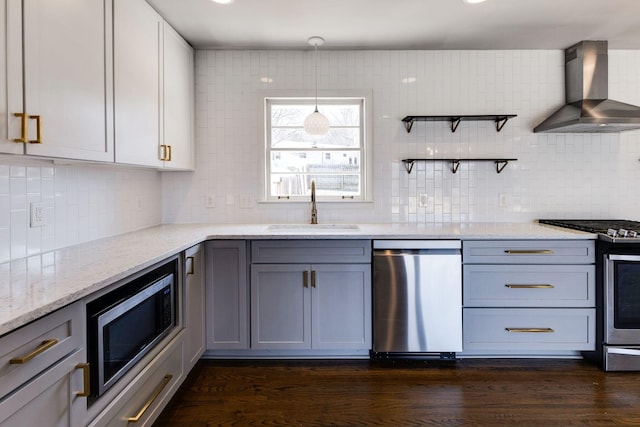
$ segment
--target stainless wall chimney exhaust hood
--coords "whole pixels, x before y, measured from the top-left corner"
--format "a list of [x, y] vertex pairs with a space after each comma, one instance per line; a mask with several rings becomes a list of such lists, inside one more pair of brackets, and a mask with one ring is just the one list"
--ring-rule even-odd
[[640, 129], [640, 107], [608, 99], [608, 41], [583, 41], [565, 50], [565, 88], [566, 104], [535, 128], [533, 132], [586, 133], [609, 133]]

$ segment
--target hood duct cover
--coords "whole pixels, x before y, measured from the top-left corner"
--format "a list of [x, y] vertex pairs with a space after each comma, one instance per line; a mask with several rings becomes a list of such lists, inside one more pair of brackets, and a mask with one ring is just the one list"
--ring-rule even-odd
[[565, 50], [565, 88], [566, 104], [535, 128], [533, 132], [588, 133], [609, 133], [640, 129], [640, 107], [608, 99], [608, 64], [607, 41], [583, 41]]

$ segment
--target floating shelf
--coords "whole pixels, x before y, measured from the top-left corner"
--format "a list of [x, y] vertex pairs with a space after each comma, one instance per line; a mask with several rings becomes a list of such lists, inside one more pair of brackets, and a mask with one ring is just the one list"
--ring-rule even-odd
[[496, 125], [496, 131], [500, 132], [508, 120], [517, 116], [514, 114], [506, 114], [501, 115], [459, 115], [455, 116], [451, 115], [433, 116], [419, 115], [421, 116], [407, 116], [402, 119], [405, 125], [406, 131], [410, 133], [414, 122], [419, 121], [447, 121], [451, 123], [451, 131], [455, 132], [460, 122], [464, 120], [467, 121], [494, 121]]
[[510, 161], [518, 161], [515, 158], [507, 159], [472, 158], [446, 159], [433, 159], [422, 158], [418, 159], [403, 159], [402, 161], [404, 164], [406, 171], [410, 174], [416, 162], [438, 162], [436, 161], [451, 162], [451, 169], [454, 174], [458, 171], [461, 162], [491, 162], [495, 163], [496, 167], [496, 173], [500, 174]]

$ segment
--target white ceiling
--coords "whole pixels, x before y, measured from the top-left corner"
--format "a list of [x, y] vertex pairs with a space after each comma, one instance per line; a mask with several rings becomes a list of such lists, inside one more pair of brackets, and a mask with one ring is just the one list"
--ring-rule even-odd
[[196, 48], [235, 49], [309, 49], [307, 38], [316, 35], [324, 37], [326, 42], [322, 49], [563, 49], [581, 40], [608, 40], [611, 49], [640, 49], [640, 0], [489, 0], [480, 4], [468, 4], [461, 0], [235, 0], [232, 4], [223, 5], [207, 0], [147, 0], [172, 26]]

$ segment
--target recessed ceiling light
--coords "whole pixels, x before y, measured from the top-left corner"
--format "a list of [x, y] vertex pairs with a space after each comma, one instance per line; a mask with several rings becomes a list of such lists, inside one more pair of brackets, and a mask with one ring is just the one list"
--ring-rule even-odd
[[481, 3], [487, 0], [464, 0], [465, 3], [474, 4]]
[[234, 0], [211, 0], [213, 1], [220, 4], [228, 4], [233, 3]]

